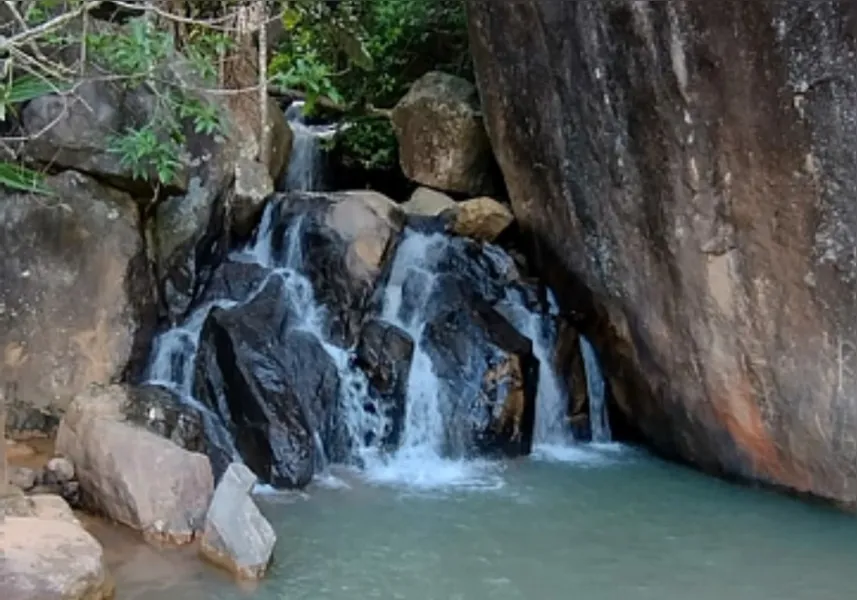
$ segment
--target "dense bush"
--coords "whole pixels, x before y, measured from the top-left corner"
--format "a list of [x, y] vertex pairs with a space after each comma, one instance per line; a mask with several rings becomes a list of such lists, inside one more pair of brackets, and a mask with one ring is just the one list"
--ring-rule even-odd
[[344, 0], [328, 2], [318, 0], [296, 5], [283, 16], [286, 34], [271, 64], [274, 84], [303, 91], [307, 99], [306, 110], [315, 111], [322, 99], [327, 106], [335, 105], [352, 125], [334, 140], [341, 154], [359, 162], [364, 168], [388, 168], [396, 162], [396, 144], [389, 121], [379, 109], [392, 106], [406, 91], [410, 83], [429, 70], [439, 69], [469, 77], [470, 72], [464, 0]]

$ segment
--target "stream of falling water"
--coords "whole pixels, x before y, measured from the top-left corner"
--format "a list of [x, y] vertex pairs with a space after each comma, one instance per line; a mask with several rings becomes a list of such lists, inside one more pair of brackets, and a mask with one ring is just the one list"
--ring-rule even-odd
[[[208, 434], [230, 449], [234, 460], [241, 460], [225, 426], [192, 395], [194, 366], [202, 325], [213, 308], [228, 309], [253, 300], [273, 276], [282, 279], [291, 312], [298, 318], [294, 326], [315, 336], [333, 360], [340, 378], [340, 407], [356, 458], [369, 481], [421, 489], [452, 487], [495, 489], [503, 485], [502, 463], [449, 452], [448, 405], [451, 391], [439, 380], [423, 342], [423, 332], [433, 307], [430, 300], [438, 279], [438, 269], [450, 247], [450, 237], [406, 230], [398, 247], [383, 294], [381, 318], [407, 332], [415, 343], [408, 379], [403, 434], [399, 449], [389, 454], [365, 439], [379, 440], [385, 427], [384, 416], [363, 410], [369, 387], [364, 372], [354, 366], [353, 352], [330, 343], [323, 332], [325, 308], [316, 302], [311, 281], [306, 278], [303, 215], [295, 216], [284, 230], [277, 228], [276, 204], [268, 203], [254, 237], [245, 247], [232, 252], [230, 260], [258, 264], [270, 272], [243, 301], [215, 300], [196, 309], [185, 322], [157, 337], [147, 380], [174, 389], [186, 403], [202, 413]], [[584, 447], [574, 442], [566, 422], [568, 394], [554, 364], [556, 303], [549, 293], [550, 311], [532, 310], [521, 291], [511, 287], [496, 308], [518, 331], [532, 341], [534, 355], [540, 361], [534, 436], [534, 456], [573, 462], [592, 459]], [[333, 130], [331, 126], [309, 126], [304, 121], [297, 103], [287, 113], [296, 138], [286, 184], [288, 190], [313, 190], [324, 181], [320, 146]], [[601, 443], [611, 440], [603, 399], [605, 387], [596, 354], [587, 340], [581, 339], [592, 409], [593, 440]], [[315, 431], [317, 474], [328, 477], [328, 464], [321, 439]], [[484, 256], [502, 271], [509, 256], [495, 247], [484, 246]], [[278, 230], [283, 239], [275, 239]]]

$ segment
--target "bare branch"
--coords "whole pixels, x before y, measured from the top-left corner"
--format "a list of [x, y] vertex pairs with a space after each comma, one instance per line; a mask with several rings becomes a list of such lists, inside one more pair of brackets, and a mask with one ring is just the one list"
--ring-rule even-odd
[[17, 34], [7, 38], [0, 38], [0, 51], [8, 50], [11, 47], [22, 44], [34, 38], [36, 38], [56, 29], [79, 16], [96, 8], [102, 4], [102, 0], [91, 0], [76, 9], [53, 18], [35, 27], [26, 29]]

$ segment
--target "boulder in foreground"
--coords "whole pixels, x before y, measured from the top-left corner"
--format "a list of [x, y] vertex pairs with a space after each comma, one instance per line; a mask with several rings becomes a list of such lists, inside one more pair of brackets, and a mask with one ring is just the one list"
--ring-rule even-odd
[[185, 450], [170, 441], [125, 420], [125, 412], [128, 399], [126, 389], [121, 386], [114, 385], [104, 387], [96, 385], [74, 399], [61, 423], [56, 440], [57, 453], [70, 459], [77, 471], [83, 503], [113, 519], [143, 533], [148, 539], [179, 544], [190, 542], [201, 528], [213, 487], [213, 480], [210, 463], [205, 455]]
[[66, 502], [57, 496], [38, 495], [29, 497], [11, 496], [0, 500], [0, 588], [3, 600], [106, 600], [113, 596], [114, 584], [108, 572], [102, 547], [81, 525]]
[[263, 577], [269, 565], [276, 540], [276, 535], [271, 525], [261, 513], [250, 495], [257, 478], [244, 464], [232, 463], [227, 469], [216, 490], [207, 514], [200, 552], [208, 560], [228, 570], [240, 579], [258, 580]]

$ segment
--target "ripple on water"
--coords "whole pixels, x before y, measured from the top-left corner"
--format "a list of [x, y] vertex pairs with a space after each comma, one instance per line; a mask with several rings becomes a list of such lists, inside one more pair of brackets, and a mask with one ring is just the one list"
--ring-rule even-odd
[[592, 443], [590, 444], [539, 444], [534, 447], [531, 455], [534, 460], [541, 461], [572, 464], [579, 467], [600, 467], [628, 460], [633, 451], [627, 446], [616, 443]]
[[364, 480], [372, 484], [390, 487], [398, 487], [408, 491], [419, 492], [440, 492], [456, 490], [485, 491], [499, 490], [506, 484], [502, 476], [504, 465], [499, 462], [479, 459], [469, 460], [444, 458], [427, 449], [417, 447], [402, 449], [394, 455], [385, 457], [377, 456], [367, 457], [366, 467], [362, 475]]

